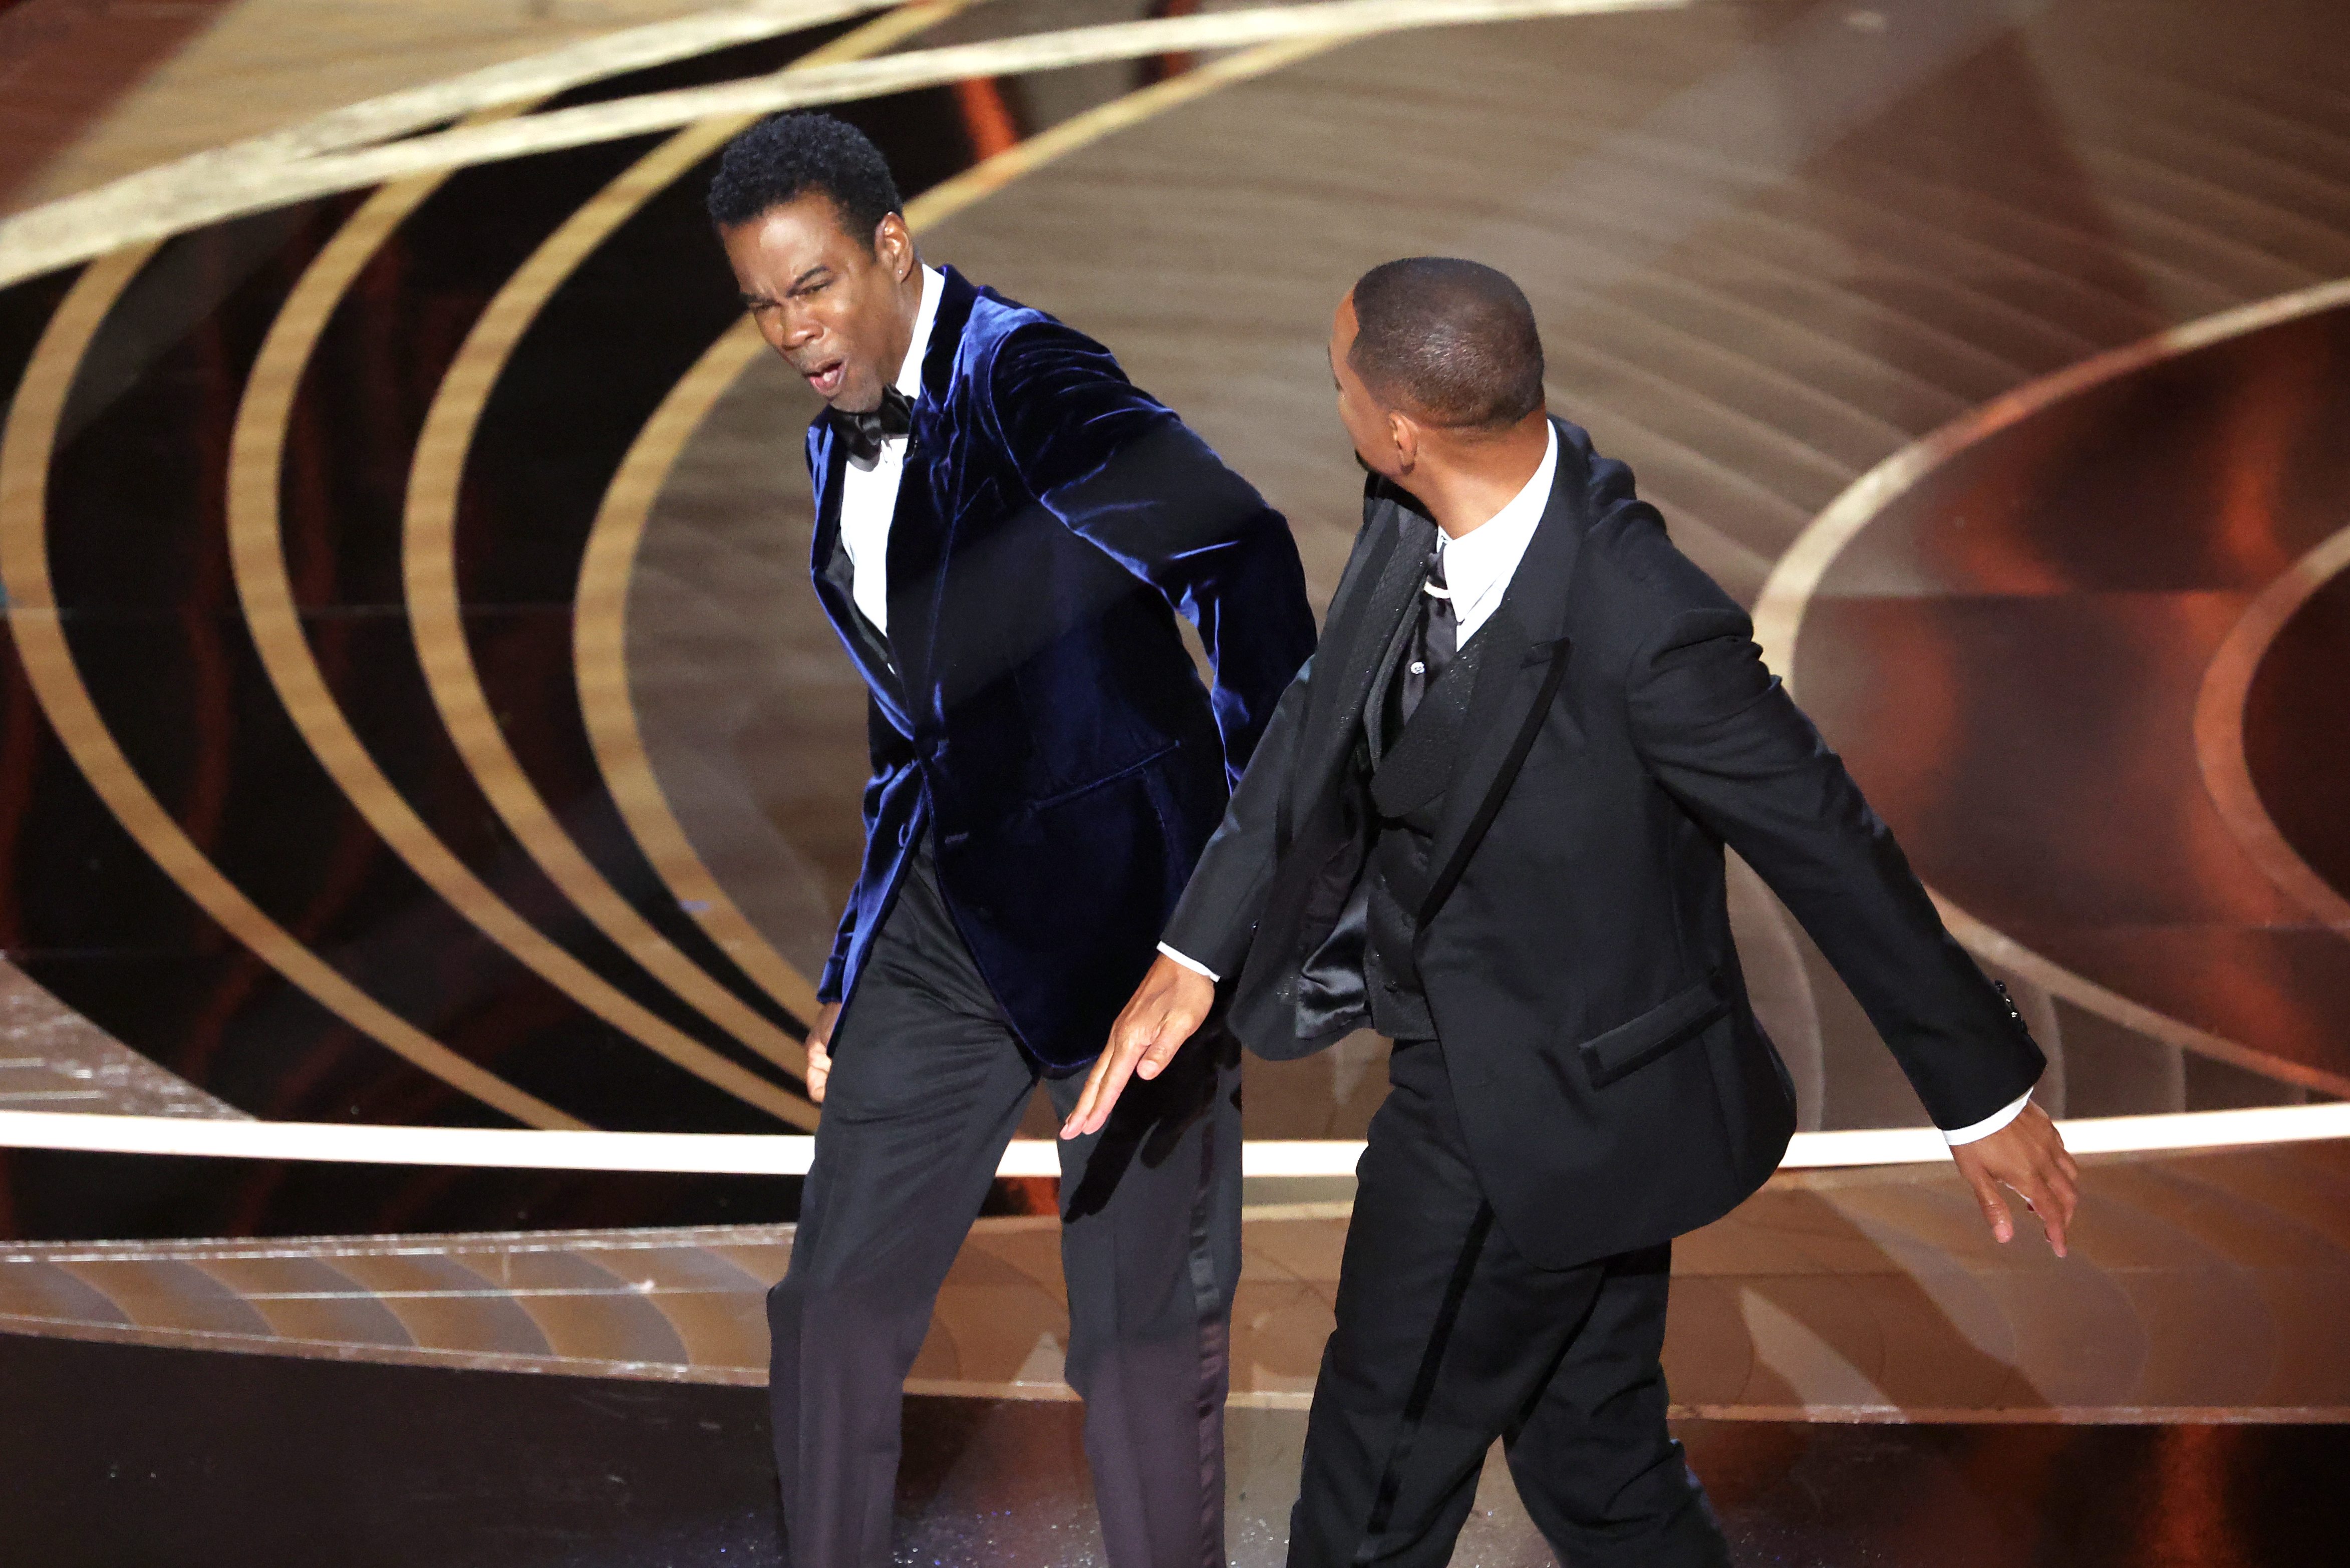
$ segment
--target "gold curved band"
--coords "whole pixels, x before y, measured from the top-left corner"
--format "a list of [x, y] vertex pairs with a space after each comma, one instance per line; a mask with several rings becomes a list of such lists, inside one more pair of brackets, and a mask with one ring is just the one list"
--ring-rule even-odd
[[2195, 742], [2199, 772], [2216, 810], [2252, 862], [2278, 888], [2324, 926], [2350, 938], [2350, 900], [2309, 866], [2280, 831], [2260, 796], [2251, 772], [2244, 742], [2245, 710], [2257, 670], [2272, 644], [2300, 607], [2333, 579], [2350, 569], [2350, 526], [2320, 542], [2258, 595], [2226, 637], [2207, 668], [2195, 711]]
[[[1794, 691], [1798, 642], [1805, 612], [1838, 556], [1890, 503], [1956, 453], [2064, 399], [2147, 366], [2262, 328], [2350, 304], [2350, 279], [2339, 279], [2216, 314], [2098, 355], [2008, 391], [1887, 457], [1831, 503], [1780, 557], [1753, 607], [1754, 634], [1771, 668]], [[1933, 897], [1954, 937], [1979, 957], [2107, 1020], [2176, 1047], [2334, 1096], [2350, 1096], [2350, 1077], [2296, 1063], [2222, 1037], [2142, 1005], [2026, 948], [1937, 893]]]
[[80, 364], [106, 317], [156, 247], [138, 246], [107, 255], [90, 265], [53, 317], [18, 387], [0, 444], [0, 582], [9, 597], [8, 622], [36, 701], [80, 773], [125, 829], [163, 872], [217, 923], [326, 1008], [423, 1072], [532, 1127], [579, 1129], [587, 1125], [498, 1077], [439, 1043], [368, 995], [270, 918], [212, 863], [155, 796], [121, 750], [89, 696], [65, 637], [47, 561], [47, 480], [59, 421]]

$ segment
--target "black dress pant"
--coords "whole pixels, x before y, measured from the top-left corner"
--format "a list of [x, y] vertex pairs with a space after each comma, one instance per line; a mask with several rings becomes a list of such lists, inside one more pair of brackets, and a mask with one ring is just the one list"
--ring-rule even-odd
[[1669, 1244], [1559, 1271], [1533, 1266], [1497, 1226], [1469, 1161], [1439, 1043], [1399, 1043], [1390, 1060], [1391, 1093], [1372, 1121], [1341, 1268], [1336, 1318], [1314, 1397], [1289, 1548], [1291, 1568], [1378, 1563], [1435, 1568], [1450, 1561], [1488, 1449], [1499, 1437], [1525, 1507], [1568, 1568], [1717, 1568], [1729, 1556], [1704, 1496], [1666, 1427], [1667, 1391], [1660, 1363], [1668, 1290]]
[[[915, 860], [835, 1033], [834, 1061], [787, 1275], [769, 1295], [775, 1432], [789, 1560], [797, 1568], [869, 1568], [890, 1561], [892, 1505], [900, 1445], [901, 1386], [923, 1342], [938, 1292], [1041, 1076], [1063, 1116], [1075, 1106], [1084, 1070], [1048, 1075], [1017, 1042], [954, 928], [927, 855]], [[1223, 1433], [1231, 1304], [1239, 1266], [1240, 1146], [1237, 1046], [1221, 1031], [1186, 1050], [1158, 1081], [1132, 1083], [1101, 1133], [1062, 1144], [1062, 1256], [1071, 1318], [1066, 1376], [1086, 1402], [1085, 1438], [1110, 1568], [1223, 1568]]]

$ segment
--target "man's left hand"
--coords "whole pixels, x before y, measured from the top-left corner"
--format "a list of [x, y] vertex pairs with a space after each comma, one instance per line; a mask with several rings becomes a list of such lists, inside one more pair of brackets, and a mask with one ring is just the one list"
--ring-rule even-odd
[[2052, 1249], [2059, 1258], [2067, 1255], [2065, 1234], [2078, 1203], [2078, 1168], [2051, 1118], [2035, 1105], [2029, 1104], [2007, 1127], [1982, 1138], [1952, 1147], [1953, 1159], [1972, 1189], [1997, 1241], [2006, 1243], [2015, 1234], [2015, 1224], [2001, 1187], [2018, 1194], [2043, 1226]]
[[1081, 1096], [1060, 1133], [1066, 1140], [1101, 1129], [1131, 1075], [1154, 1079], [1204, 1021], [1214, 1003], [1215, 985], [1202, 975], [1161, 955], [1158, 958], [1113, 1026], [1107, 1045], [1097, 1061]]

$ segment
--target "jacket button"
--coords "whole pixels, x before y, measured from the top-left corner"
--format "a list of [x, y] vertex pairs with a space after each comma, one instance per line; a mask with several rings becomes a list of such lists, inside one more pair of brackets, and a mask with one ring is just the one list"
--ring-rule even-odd
[[898, 836], [898, 842], [900, 847], [905, 847], [910, 845], [912, 837], [912, 826], [911, 823], [902, 824]]

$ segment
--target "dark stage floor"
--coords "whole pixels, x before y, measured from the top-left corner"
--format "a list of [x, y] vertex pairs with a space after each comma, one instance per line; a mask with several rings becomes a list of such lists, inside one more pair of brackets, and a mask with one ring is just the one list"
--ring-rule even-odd
[[[777, 1563], [763, 1390], [354, 1365], [0, 1335], [0, 1462], [10, 1501], [0, 1515], [0, 1562], [45, 1568], [644, 1568]], [[1693, 1421], [1679, 1428], [1744, 1564], [2230, 1568], [2339, 1561], [2350, 1534], [2338, 1488], [2350, 1457], [2350, 1428], [2296, 1425], [1864, 1425]], [[1099, 1562], [1073, 1404], [910, 1398], [898, 1563], [1053, 1568]], [[1296, 1411], [1232, 1411], [1232, 1560], [1244, 1568], [1277, 1562], [1305, 1417]], [[1456, 1563], [1523, 1568], [1551, 1563], [1495, 1465]]]

